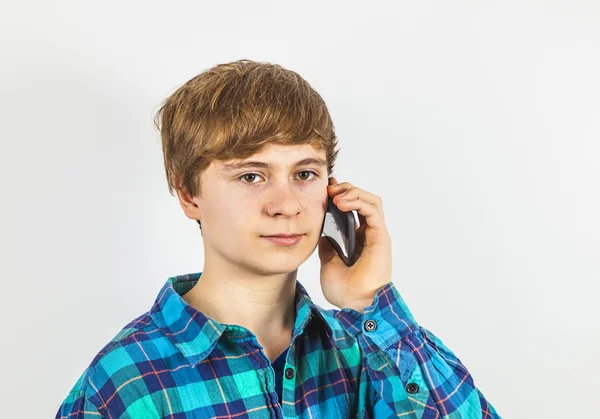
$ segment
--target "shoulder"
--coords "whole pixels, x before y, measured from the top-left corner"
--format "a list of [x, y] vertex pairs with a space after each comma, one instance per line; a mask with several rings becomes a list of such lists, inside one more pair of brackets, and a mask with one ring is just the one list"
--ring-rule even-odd
[[118, 417], [128, 410], [143, 412], [143, 407], [136, 402], [147, 396], [156, 388], [152, 375], [169, 363], [181, 362], [182, 357], [172, 356], [177, 350], [171, 336], [149, 311], [139, 316], [128, 323], [96, 354], [61, 404], [57, 417], [84, 417], [107, 414], [111, 417]]
[[175, 344], [170, 341], [163, 328], [155, 322], [149, 311], [128, 322], [94, 357], [73, 387], [71, 392], [82, 392], [89, 396], [103, 398], [99, 393], [104, 389], [111, 388], [115, 390], [119, 388], [129, 380], [142, 378], [138, 365], [163, 357], [167, 357], [176, 350]]
[[314, 306], [316, 307], [322, 319], [325, 323], [327, 332], [335, 346], [339, 349], [350, 349], [354, 351], [359, 351], [360, 349], [356, 337], [356, 335], [349, 332], [347, 323], [345, 325], [345, 313], [341, 310], [337, 309], [325, 309], [315, 304]]

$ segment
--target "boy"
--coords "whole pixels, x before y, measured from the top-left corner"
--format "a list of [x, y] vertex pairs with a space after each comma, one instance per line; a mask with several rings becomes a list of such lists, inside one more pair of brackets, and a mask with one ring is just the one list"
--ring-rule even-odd
[[[157, 418], [384, 418], [401, 416], [407, 418], [500, 418], [476, 386], [464, 365], [434, 334], [417, 324], [391, 279], [391, 239], [386, 229], [380, 197], [330, 176], [337, 156], [335, 131], [327, 108], [319, 94], [297, 73], [272, 64], [241, 60], [211, 68], [188, 81], [165, 101], [155, 120], [161, 134], [166, 173], [170, 194], [175, 190], [185, 215], [199, 224], [204, 243], [204, 272], [169, 277], [150, 310], [132, 321], [99, 352], [63, 402], [56, 417]], [[357, 262], [348, 268], [321, 233], [328, 195], [342, 211], [356, 210], [359, 218]], [[313, 304], [304, 287], [297, 280], [297, 269], [317, 248], [321, 263], [320, 280], [325, 299], [341, 310], [325, 310]]]

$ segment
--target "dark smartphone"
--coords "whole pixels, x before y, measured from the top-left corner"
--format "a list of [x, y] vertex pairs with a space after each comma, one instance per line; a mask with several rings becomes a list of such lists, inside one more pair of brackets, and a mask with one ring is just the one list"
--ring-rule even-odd
[[326, 236], [328, 240], [335, 249], [338, 254], [347, 266], [352, 266], [356, 260], [356, 220], [353, 211], [342, 212], [334, 203], [332, 197], [328, 197], [328, 204], [323, 223], [321, 235]]

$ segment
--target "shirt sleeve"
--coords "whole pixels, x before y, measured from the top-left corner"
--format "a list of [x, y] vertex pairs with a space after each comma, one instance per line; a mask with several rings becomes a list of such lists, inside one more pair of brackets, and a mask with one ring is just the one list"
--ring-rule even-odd
[[98, 410], [96, 406], [88, 399], [83, 390], [71, 391], [61, 405], [54, 419], [99, 419], [104, 417]]
[[347, 331], [357, 339], [363, 355], [361, 375], [359, 381], [358, 403], [356, 407], [357, 417], [384, 418], [403, 415], [407, 418], [435, 417], [464, 418], [501, 419], [495, 409], [475, 385], [473, 378], [459, 358], [432, 332], [418, 325], [392, 281], [378, 290], [371, 305], [365, 308], [364, 315], [351, 308], [344, 308], [336, 312], [335, 316]]

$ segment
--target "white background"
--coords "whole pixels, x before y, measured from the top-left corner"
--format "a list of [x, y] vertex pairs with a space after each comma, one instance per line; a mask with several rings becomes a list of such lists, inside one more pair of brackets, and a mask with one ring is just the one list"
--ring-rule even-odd
[[[102, 2], [3, 2], [0, 11], [1, 63], [0, 67], [1, 169], [2, 363], [2, 418], [50, 418], [95, 354], [129, 321], [149, 309], [168, 276], [203, 271], [202, 240], [196, 223], [188, 219], [167, 189], [159, 137], [151, 121], [161, 101], [185, 81], [213, 65], [242, 58], [277, 63], [302, 75], [325, 98], [341, 142], [335, 177], [381, 196], [393, 244], [393, 280], [420, 324], [434, 332], [467, 366], [480, 389], [504, 418], [586, 418], [599, 416], [598, 390], [600, 243], [600, 5], [593, 1], [325, 2], [166, 2], [106, 0]], [[320, 291], [317, 251], [300, 269], [298, 277], [319, 306], [331, 308]]]

